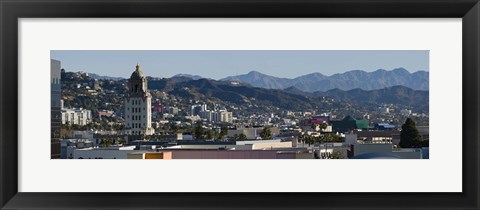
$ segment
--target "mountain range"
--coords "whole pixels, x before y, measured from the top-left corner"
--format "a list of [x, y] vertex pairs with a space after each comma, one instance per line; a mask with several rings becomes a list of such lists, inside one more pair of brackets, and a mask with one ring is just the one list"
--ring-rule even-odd
[[372, 90], [401, 85], [416, 90], [429, 90], [429, 72], [423, 71], [419, 71], [412, 73], [403, 68], [398, 68], [390, 71], [380, 69], [373, 72], [367, 72], [360, 70], [354, 70], [329, 76], [324, 75], [320, 73], [314, 73], [301, 76], [292, 79], [286, 78], [281, 78], [268, 75], [256, 71], [252, 71], [247, 74], [235, 76], [231, 76], [221, 79], [224, 81], [238, 81], [250, 84], [255, 87], [259, 87], [269, 89], [285, 89], [290, 87], [294, 87], [306, 92], [325, 91], [333, 89], [350, 90], [358, 88], [365, 90]]
[[[326, 91], [335, 89], [346, 90], [360, 89], [365, 90], [374, 90], [396, 86], [403, 86], [415, 90], [429, 90], [429, 72], [425, 71], [419, 71], [412, 73], [403, 68], [397, 68], [389, 71], [381, 69], [371, 72], [367, 72], [360, 70], [354, 70], [327, 76], [320, 73], [313, 73], [301, 76], [291, 79], [272, 76], [261, 73], [257, 71], [252, 71], [246, 74], [235, 76], [230, 76], [219, 80], [222, 81], [234, 81], [250, 85], [254, 87], [269, 89], [277, 89], [281, 90], [293, 87], [303, 92], [313, 93], [319, 91]], [[170, 78], [178, 81], [208, 79], [198, 75], [182, 74], [176, 74]], [[90, 76], [95, 79], [112, 80], [119, 80], [124, 78], [118, 77], [100, 76], [96, 74], [90, 73]]]
[[325, 106], [322, 98], [328, 98], [353, 104], [373, 105], [390, 103], [401, 105], [412, 106], [422, 110], [428, 110], [429, 98], [429, 91], [421, 90], [414, 90], [410, 88], [402, 86], [395, 86], [374, 90], [363, 90], [358, 88], [346, 91], [337, 88], [327, 91], [305, 92], [295, 87], [290, 87], [283, 90], [254, 87], [248, 84], [239, 84], [228, 81], [220, 81], [205, 79], [194, 80], [186, 77], [176, 77], [174, 78], [148, 81], [148, 88], [155, 90], [161, 90], [173, 95], [180, 96], [192, 99], [211, 99], [238, 104], [242, 104], [254, 100], [256, 104], [267, 105], [274, 105], [282, 108], [295, 109], [300, 109]]
[[[394, 104], [409, 107], [420, 112], [428, 112], [429, 106], [429, 91], [423, 90], [416, 90], [403, 86], [395, 86], [371, 90], [363, 90], [359, 88], [355, 88], [350, 90], [343, 90], [336, 88], [326, 91], [307, 92], [293, 86], [283, 89], [270, 89], [255, 87], [249, 84], [235, 81], [226, 81], [206, 79], [193, 79], [187, 76], [179, 76], [169, 78], [152, 78], [148, 79], [148, 88], [152, 90], [152, 94], [160, 94], [160, 92], [165, 92], [173, 96], [178, 96], [180, 100], [202, 101], [209, 103], [211, 102], [225, 105], [230, 104], [250, 109], [260, 109], [255, 111], [271, 111], [277, 108], [281, 108], [289, 110], [309, 110], [313, 109], [330, 110], [336, 109], [347, 110], [352, 106], [361, 109], [360, 107], [377, 107], [383, 104]], [[75, 84], [89, 82], [93, 82], [91, 75], [78, 77], [75, 73], [69, 72], [62, 76], [62, 88], [64, 93], [74, 93], [80, 91], [76, 88], [71, 88]], [[118, 100], [110, 101], [99, 96], [95, 96], [90, 100], [83, 100], [86, 96], [73, 97], [73, 100], [69, 102], [73, 106], [78, 105], [84, 107], [102, 107], [97, 104], [114, 103], [118, 103]], [[113, 92], [119, 94], [123, 94], [127, 91], [126, 88], [127, 79], [124, 79], [101, 83], [106, 92]], [[122, 97], [112, 97], [112, 99], [117, 99]]]

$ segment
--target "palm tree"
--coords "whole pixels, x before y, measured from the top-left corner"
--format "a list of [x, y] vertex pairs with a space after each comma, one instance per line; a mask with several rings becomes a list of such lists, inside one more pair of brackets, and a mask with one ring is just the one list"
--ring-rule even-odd
[[[334, 134], [323, 134], [323, 135], [319, 137], [319, 142], [323, 142], [325, 145], [325, 154], [327, 154], [327, 143], [336, 142], [337, 142], [341, 141], [340, 137]], [[320, 150], [320, 146], [319, 144], [319, 148]]]
[[124, 145], [126, 144], [126, 141], [124, 137], [121, 137], [119, 141], [119, 144]]
[[324, 122], [320, 124], [320, 131], [324, 131], [327, 127], [328, 126], [327, 123]]
[[247, 136], [245, 134], [241, 133], [242, 134], [239, 134], [238, 138], [239, 140], [243, 140], [247, 139]]
[[268, 127], [264, 127], [261, 133], [260, 134], [260, 135], [263, 140], [270, 139], [272, 138], [271, 129]]
[[310, 146], [310, 145], [315, 143], [316, 138], [312, 136], [308, 135], [305, 137], [305, 142], [309, 144], [307, 145]]
[[107, 147], [113, 144], [112, 140], [108, 138], [107, 139], [103, 139], [100, 144], [100, 146]]

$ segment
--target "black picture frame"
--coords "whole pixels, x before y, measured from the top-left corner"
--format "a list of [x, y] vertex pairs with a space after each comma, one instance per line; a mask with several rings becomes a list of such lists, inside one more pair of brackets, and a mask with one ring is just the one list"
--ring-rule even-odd
[[[479, 209], [479, 181], [478, 107], [480, 31], [479, 23], [480, 7], [478, 0], [289, 0], [147, 0], [140, 1], [130, 0], [107, 1], [78, 0], [0, 0], [1, 29], [0, 114], [0, 147], [1, 151], [0, 170], [0, 209], [246, 209], [410, 209]], [[194, 18], [203, 17], [214, 18], [257, 17], [322, 18], [327, 17], [372, 18], [388, 18], [392, 17], [411, 18], [462, 18], [463, 49], [462, 90], [462, 100], [463, 180], [463, 193], [457, 193], [74, 193], [18, 193], [18, 133], [18, 18], [34, 18], [96, 18], [177, 17]]]

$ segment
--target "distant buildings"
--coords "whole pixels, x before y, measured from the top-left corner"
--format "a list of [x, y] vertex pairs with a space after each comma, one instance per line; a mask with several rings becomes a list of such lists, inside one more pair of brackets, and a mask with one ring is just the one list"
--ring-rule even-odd
[[394, 125], [387, 123], [376, 123], [374, 129], [377, 130], [392, 130], [396, 128], [395, 125]]
[[205, 111], [207, 110], [207, 106], [206, 104], [200, 105], [196, 104], [198, 105], [194, 105], [190, 106], [190, 113], [189, 111], [190, 116], [200, 115], [200, 113]]
[[61, 116], [62, 124], [71, 125], [77, 125], [84, 126], [91, 122], [92, 122], [92, 115], [91, 110], [89, 110], [81, 108], [71, 108], [73, 109], [62, 108], [61, 111]]
[[[291, 111], [269, 105], [255, 104], [255, 98], [251, 98], [244, 104], [234, 104], [202, 97], [198, 98], [183, 97], [157, 90], [148, 91], [147, 81], [138, 64], [128, 81], [122, 80], [118, 82], [92, 80], [80, 75], [65, 76], [64, 85], [71, 92], [64, 92], [64, 98], [70, 107], [88, 106], [86, 108], [94, 110], [95, 122], [89, 124], [92, 120], [92, 111], [81, 108], [72, 108], [64, 109], [60, 97], [60, 86], [59, 75], [53, 73], [60, 69], [60, 62], [52, 60], [52, 158], [54, 153], [54, 130], [63, 124], [80, 126], [66, 127], [62, 132], [63, 140], [61, 146], [61, 157], [71, 159], [246, 159], [283, 159], [306, 158], [310, 159], [379, 158], [429, 158], [428, 148], [399, 148], [401, 120], [395, 120], [397, 116], [416, 116], [407, 107], [389, 104], [383, 105], [376, 111], [377, 105], [366, 110], [340, 110], [334, 111], [326, 110], [322, 113], [304, 108]], [[78, 95], [99, 99], [98, 107], [93, 107], [75, 99]], [[428, 127], [417, 126], [423, 140], [428, 140]], [[359, 119], [349, 116], [338, 121], [336, 114], [342, 117], [349, 114], [363, 118]], [[55, 126], [54, 113], [60, 113], [60, 120]], [[232, 113], [227, 110], [235, 112], [235, 119]]]
[[197, 116], [197, 115], [202, 119], [204, 119], [209, 122], [222, 122], [233, 123], [233, 116], [232, 112], [228, 112], [228, 111], [224, 109], [222, 110], [208, 110], [206, 103], [201, 105], [194, 105], [190, 106], [190, 110], [189, 112], [190, 116]]
[[152, 98], [147, 86], [147, 80], [141, 71], [139, 66], [137, 63], [136, 70], [132, 73], [128, 83], [128, 87], [129, 91], [125, 98], [125, 131], [127, 135], [152, 135], [155, 131], [152, 127], [151, 100]]
[[115, 112], [111, 110], [100, 110], [102, 111], [98, 111], [98, 115], [100, 119], [103, 117], [110, 117], [114, 116]]
[[[259, 138], [262, 131], [263, 131], [264, 127], [255, 127], [251, 128], [238, 128], [234, 130], [228, 130], [227, 135], [227, 137], [233, 137], [236, 135], [244, 134], [247, 140], [248, 139], [255, 139]], [[271, 135], [274, 137], [279, 135], [280, 133], [280, 129], [277, 127], [270, 127]]]
[[60, 158], [60, 138], [62, 118], [61, 115], [61, 62], [57, 60], [51, 59], [51, 158], [56, 159]]
[[388, 107], [379, 107], [378, 110], [380, 113], [389, 113], [390, 112], [390, 108]]

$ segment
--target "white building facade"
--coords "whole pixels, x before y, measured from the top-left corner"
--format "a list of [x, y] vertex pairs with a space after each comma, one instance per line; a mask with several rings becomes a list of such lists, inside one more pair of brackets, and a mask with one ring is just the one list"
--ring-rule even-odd
[[92, 115], [91, 110], [89, 110], [81, 108], [76, 108], [70, 109], [62, 108], [61, 111], [62, 124], [75, 125], [85, 126], [87, 124], [92, 122]]
[[140, 69], [140, 67], [137, 63], [136, 70], [132, 74], [128, 82], [128, 88], [129, 90], [125, 98], [125, 133], [128, 135], [150, 135], [154, 134], [154, 129], [152, 128], [151, 99], [151, 95], [148, 89], [147, 85], [147, 81]]

